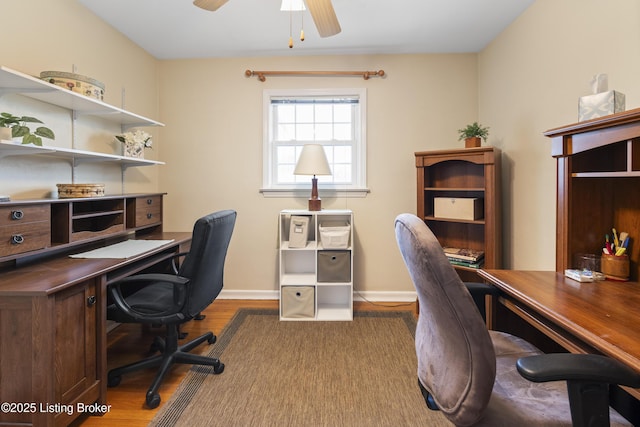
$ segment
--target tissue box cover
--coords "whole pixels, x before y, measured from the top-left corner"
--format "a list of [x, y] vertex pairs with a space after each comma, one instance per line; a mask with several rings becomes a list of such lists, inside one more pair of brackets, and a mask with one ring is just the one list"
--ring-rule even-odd
[[603, 92], [591, 95], [580, 97], [579, 102], [579, 121], [587, 120], [604, 116], [623, 111], [625, 110], [625, 95], [612, 89], [611, 91]]
[[484, 199], [480, 198], [458, 198], [436, 197], [434, 199], [434, 217], [439, 218], [443, 218], [465, 220], [476, 220], [484, 217]]

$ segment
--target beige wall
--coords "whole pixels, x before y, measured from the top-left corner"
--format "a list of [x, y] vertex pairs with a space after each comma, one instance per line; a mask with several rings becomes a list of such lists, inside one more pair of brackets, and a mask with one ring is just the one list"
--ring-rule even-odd
[[589, 80], [597, 73], [608, 73], [609, 87], [625, 94], [627, 109], [640, 107], [640, 86], [637, 79], [640, 74], [640, 3], [635, 0], [613, 0], [605, 2], [597, 0], [537, 0], [522, 16], [479, 55], [479, 119], [492, 128], [489, 143], [503, 148], [504, 230], [506, 268], [555, 270], [555, 161], [550, 154], [550, 142], [543, 131], [578, 121], [578, 97], [590, 94]]
[[[78, 72], [103, 80], [107, 87], [105, 102], [121, 106], [121, 88], [126, 88], [126, 110], [165, 122], [166, 128], [154, 129], [154, 149], [146, 157], [166, 161], [166, 166], [126, 169], [124, 191], [167, 191], [166, 226], [168, 230], [189, 230], [196, 217], [212, 210], [232, 207], [240, 213], [229, 255], [226, 290], [276, 291], [277, 211], [287, 208], [305, 208], [305, 199], [265, 198], [258, 192], [262, 177], [262, 90], [267, 88], [366, 87], [368, 96], [368, 181], [371, 192], [366, 198], [324, 199], [325, 208], [351, 208], [356, 214], [356, 288], [375, 298], [377, 292], [410, 292], [412, 288], [395, 245], [392, 222], [398, 212], [415, 212], [415, 175], [413, 151], [461, 146], [455, 130], [476, 119], [491, 127], [490, 143], [504, 150], [504, 210], [505, 260], [508, 267], [554, 269], [555, 191], [555, 164], [542, 131], [577, 120], [577, 98], [589, 92], [588, 82], [594, 73], [609, 73], [610, 87], [627, 94], [627, 109], [639, 106], [640, 96], [636, 80], [640, 70], [640, 7], [636, 0], [537, 0], [522, 16], [479, 55], [405, 55], [245, 58], [157, 61], [93, 15], [74, 0], [35, 0], [11, 3], [12, 16], [29, 16], [28, 27], [20, 20], [6, 20], [1, 31], [9, 42], [0, 45], [1, 64], [33, 75], [48, 69], [70, 71], [74, 63]], [[110, 153], [120, 152], [112, 137], [120, 129], [98, 120], [79, 119], [72, 128], [68, 112], [35, 103], [14, 95], [0, 96], [0, 110], [39, 116], [59, 135], [52, 145], [70, 147], [73, 137], [77, 148]], [[72, 166], [66, 161], [25, 157], [0, 158], [0, 192], [15, 199], [47, 196], [57, 182], [70, 182]], [[265, 83], [244, 77], [244, 69], [385, 69], [385, 79], [269, 77]], [[119, 167], [82, 164], [76, 168], [77, 182], [106, 182], [109, 192], [121, 191]]]
[[[412, 287], [396, 246], [393, 225], [394, 217], [401, 212], [415, 212], [416, 202], [414, 152], [420, 150], [463, 146], [457, 140], [456, 130], [477, 117], [476, 54], [463, 55], [418, 55], [340, 56], [278, 58], [246, 58], [166, 61], [161, 64], [161, 120], [165, 123], [163, 157], [168, 161], [161, 175], [161, 188], [167, 192], [166, 223], [168, 228], [185, 229], [191, 225], [196, 216], [218, 209], [230, 208], [238, 210], [238, 220], [227, 264], [226, 290], [276, 291], [277, 287], [277, 214], [281, 209], [306, 208], [306, 198], [266, 198], [259, 192], [262, 182], [263, 90], [277, 88], [319, 88], [364, 87], [367, 91], [367, 169], [370, 194], [363, 198], [324, 199], [323, 208], [348, 208], [354, 211], [356, 236], [355, 287], [368, 292], [368, 297], [377, 298], [376, 292], [412, 292]], [[385, 70], [387, 77], [366, 80], [356, 77], [268, 77], [265, 83], [244, 76], [245, 69], [265, 70]]]

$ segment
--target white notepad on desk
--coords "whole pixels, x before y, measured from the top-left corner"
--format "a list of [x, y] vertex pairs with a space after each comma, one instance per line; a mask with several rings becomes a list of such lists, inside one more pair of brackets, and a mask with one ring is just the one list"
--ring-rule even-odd
[[129, 258], [157, 248], [174, 241], [173, 239], [169, 240], [128, 240], [118, 243], [78, 254], [68, 255], [72, 258], [107, 258], [120, 259]]

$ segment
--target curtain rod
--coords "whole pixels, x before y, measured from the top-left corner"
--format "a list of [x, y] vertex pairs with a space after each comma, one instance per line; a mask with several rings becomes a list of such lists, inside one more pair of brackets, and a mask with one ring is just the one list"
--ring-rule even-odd
[[262, 83], [266, 80], [265, 76], [270, 75], [274, 76], [278, 75], [283, 76], [302, 76], [306, 75], [321, 76], [362, 76], [367, 81], [370, 77], [377, 76], [382, 77], [386, 74], [383, 70], [375, 71], [264, 71], [246, 70], [245, 73], [246, 77], [256, 76]]

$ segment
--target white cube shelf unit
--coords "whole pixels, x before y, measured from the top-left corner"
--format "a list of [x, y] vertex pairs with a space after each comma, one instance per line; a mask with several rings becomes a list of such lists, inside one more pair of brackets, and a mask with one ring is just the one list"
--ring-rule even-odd
[[353, 214], [351, 210], [323, 210], [319, 211], [297, 210], [282, 210], [279, 215], [279, 268], [280, 320], [311, 321], [353, 321]]

